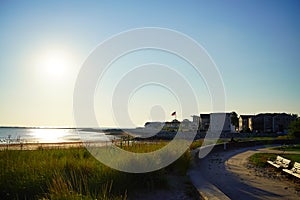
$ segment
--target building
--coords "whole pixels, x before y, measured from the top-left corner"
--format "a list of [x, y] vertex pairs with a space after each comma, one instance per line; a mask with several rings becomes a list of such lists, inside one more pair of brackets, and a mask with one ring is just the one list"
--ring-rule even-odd
[[[202, 131], [206, 131], [210, 130], [211, 131], [215, 131], [230, 132], [232, 131], [231, 118], [231, 113], [211, 113], [209, 114], [200, 114], [199, 125], [199, 130]], [[213, 125], [212, 123], [213, 120]]]
[[192, 130], [195, 131], [200, 130], [200, 116], [194, 115], [190, 116], [192, 117]]
[[210, 116], [210, 131], [216, 131], [227, 132], [231, 132], [232, 128], [231, 121], [231, 113], [211, 113]]
[[253, 120], [253, 130], [257, 132], [271, 133], [272, 132], [282, 132], [287, 133], [288, 129], [290, 123], [298, 117], [295, 115], [283, 113], [262, 113], [264, 114], [259, 114], [254, 117]]
[[239, 120], [239, 125], [238, 130], [241, 132], [252, 132], [253, 128], [252, 123], [253, 125], [253, 117], [254, 119], [255, 115], [240, 115]]
[[202, 131], [207, 131], [209, 129], [210, 121], [210, 114], [200, 114], [199, 123], [199, 130]]
[[178, 131], [178, 130], [180, 126], [181, 122], [176, 119], [175, 119], [170, 122], [165, 122], [164, 125], [163, 130], [170, 131]]
[[180, 127], [180, 131], [186, 132], [194, 130], [193, 129], [193, 122], [189, 121], [188, 119], [184, 119], [181, 123]]
[[273, 131], [273, 116], [275, 115], [268, 113], [263, 113], [265, 114], [260, 114], [256, 115], [253, 119], [253, 130], [257, 132], [260, 132], [269, 133]]
[[285, 113], [281, 113], [273, 117], [273, 132], [279, 132], [286, 133], [288, 132], [288, 128], [290, 124], [293, 120], [296, 120], [297, 116], [295, 115], [290, 115]]
[[160, 122], [146, 122], [144, 126], [145, 126], [146, 129], [155, 129], [160, 130], [164, 127], [164, 123]]

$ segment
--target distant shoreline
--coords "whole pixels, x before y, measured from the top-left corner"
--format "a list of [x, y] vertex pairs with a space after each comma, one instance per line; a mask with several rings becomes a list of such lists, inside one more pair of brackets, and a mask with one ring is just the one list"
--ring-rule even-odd
[[116, 131], [120, 131], [128, 129], [135, 129], [133, 128], [119, 128], [105, 127], [101, 128], [97, 127], [49, 127], [51, 126], [47, 127], [40, 126], [42, 127], [36, 126], [0, 126], [0, 128], [7, 128], [24, 129], [70, 129], [87, 130], [91, 130], [98, 131], [96, 130], [108, 131], [112, 130]]

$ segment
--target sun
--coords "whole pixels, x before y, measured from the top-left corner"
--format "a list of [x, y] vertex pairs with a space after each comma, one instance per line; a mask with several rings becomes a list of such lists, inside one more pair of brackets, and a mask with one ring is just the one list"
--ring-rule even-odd
[[49, 78], [63, 78], [71, 67], [72, 65], [72, 61], [71, 57], [68, 52], [63, 50], [57, 49], [51, 49], [40, 54], [39, 58], [38, 59], [38, 66], [39, 70], [43, 72], [44, 75]]
[[47, 73], [48, 74], [51, 76], [57, 76], [59, 77], [63, 75], [65, 71], [67, 66], [68, 66], [67, 58], [62, 54], [57, 54], [53, 53], [53, 54], [47, 56], [45, 60], [44, 61], [44, 66]]

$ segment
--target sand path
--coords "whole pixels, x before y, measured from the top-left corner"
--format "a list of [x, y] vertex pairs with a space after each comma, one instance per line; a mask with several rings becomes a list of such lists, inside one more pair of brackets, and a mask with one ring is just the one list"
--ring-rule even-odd
[[291, 181], [285, 180], [279, 181], [271, 178], [259, 177], [252, 170], [247, 168], [248, 158], [253, 154], [259, 152], [282, 153], [282, 151], [271, 150], [262, 146], [258, 147], [252, 147], [235, 150], [212, 153], [200, 160], [196, 159], [189, 173], [189, 175], [193, 183], [201, 194], [206, 199], [299, 199], [300, 193], [296, 191], [295, 185]]

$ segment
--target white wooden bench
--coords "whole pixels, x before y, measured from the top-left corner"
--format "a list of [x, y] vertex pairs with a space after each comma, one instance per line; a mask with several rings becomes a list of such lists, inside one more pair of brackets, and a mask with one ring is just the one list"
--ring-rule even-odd
[[291, 170], [285, 169], [283, 169], [283, 171], [292, 175], [298, 178], [300, 178], [300, 163], [296, 162], [295, 162], [292, 169]]
[[280, 156], [277, 156], [276, 160], [274, 161], [267, 161], [267, 162], [277, 168], [282, 168], [286, 169], [288, 168], [290, 163], [291, 163], [291, 160], [286, 159]]

